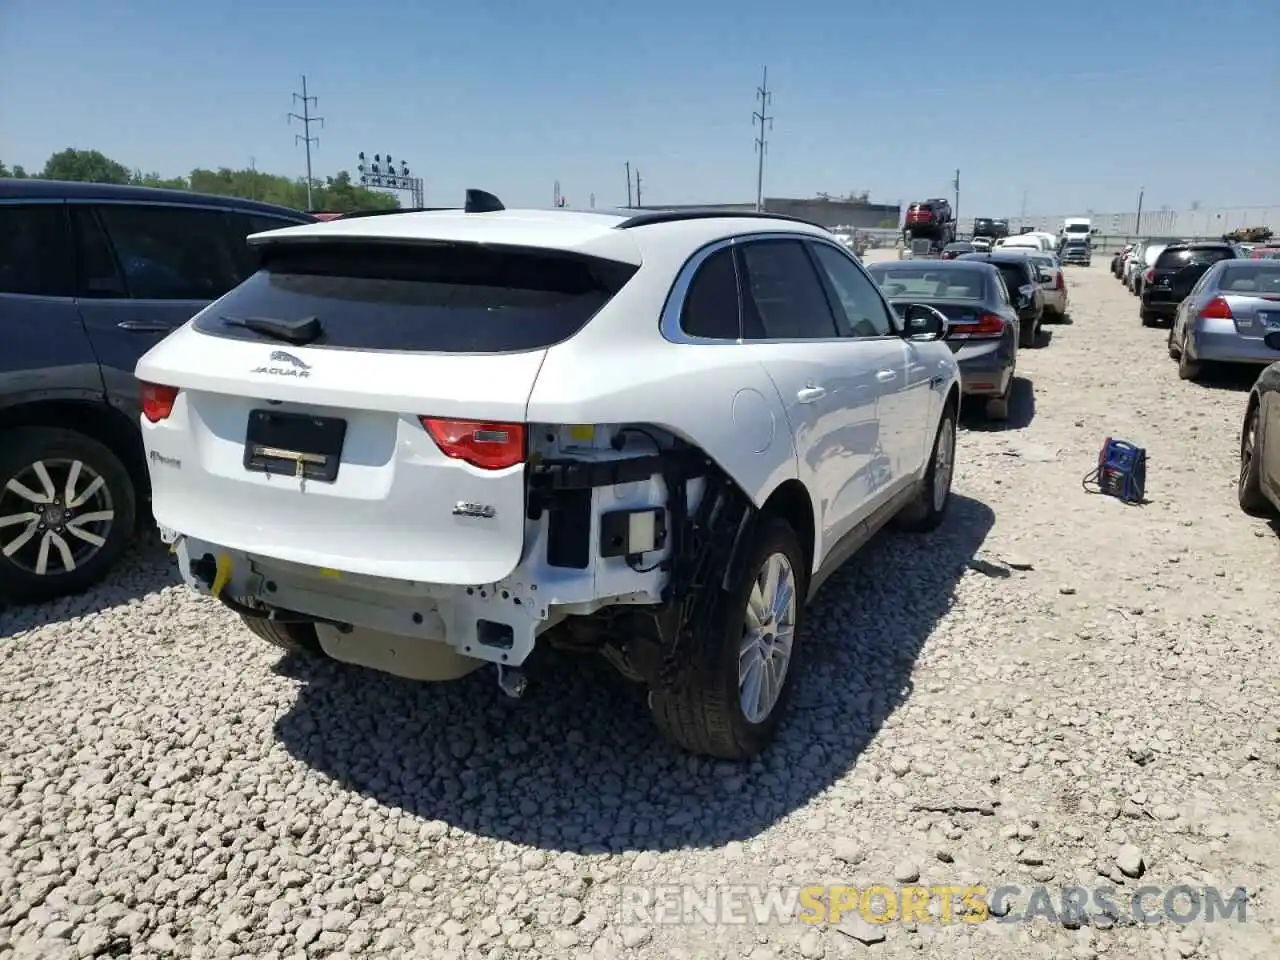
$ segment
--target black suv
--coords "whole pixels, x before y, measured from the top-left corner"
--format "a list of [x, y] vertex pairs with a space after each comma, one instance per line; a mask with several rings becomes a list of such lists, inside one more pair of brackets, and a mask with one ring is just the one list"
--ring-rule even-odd
[[1182, 300], [1187, 296], [1203, 274], [1214, 264], [1222, 260], [1238, 258], [1238, 252], [1231, 244], [1219, 241], [1176, 242], [1166, 246], [1142, 278], [1140, 317], [1144, 326], [1154, 326], [1163, 320], [1172, 321]]
[[232, 198], [118, 185], [0, 179], [0, 400], [0, 600], [34, 602], [80, 591], [101, 579], [127, 546], [147, 512], [147, 473], [139, 431], [140, 401], [134, 369], [141, 354], [254, 271], [248, 234], [315, 221], [311, 216], [287, 208]]

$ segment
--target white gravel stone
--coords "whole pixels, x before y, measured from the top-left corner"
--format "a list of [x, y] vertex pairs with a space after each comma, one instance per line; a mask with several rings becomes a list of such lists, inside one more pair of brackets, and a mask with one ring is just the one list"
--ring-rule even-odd
[[[0, 955], [228, 958], [657, 958], [982, 956], [985, 960], [1102, 956], [1273, 956], [1274, 921], [1206, 926], [1202, 939], [1167, 936], [1155, 952], [1143, 927], [1118, 923], [1104, 933], [1020, 924], [874, 926], [848, 913], [841, 927], [663, 924], [624, 915], [623, 887], [865, 885], [925, 871], [925, 883], [1105, 883], [1280, 888], [1277, 698], [1280, 670], [1273, 640], [1274, 585], [1257, 571], [1275, 570], [1280, 544], [1265, 522], [1243, 516], [1234, 500], [1237, 448], [1247, 380], [1210, 389], [1179, 381], [1160, 331], [1141, 327], [1134, 298], [1098, 266], [1068, 270], [1073, 323], [1053, 325], [1050, 345], [1020, 354], [1014, 416], [1001, 428], [964, 414], [950, 518], [925, 538], [887, 532], [827, 584], [808, 613], [804, 674], [777, 747], [753, 764], [717, 764], [683, 756], [656, 740], [636, 690], [595, 665], [547, 650], [523, 703], [506, 702], [487, 670], [452, 684], [428, 686], [276, 653], [248, 634], [234, 615], [176, 585], [172, 559], [154, 543], [138, 548], [108, 583], [79, 597], [0, 615]], [[1148, 447], [1148, 505], [1130, 508], [1080, 490], [1106, 435]], [[869, 936], [866, 947], [837, 930]]]

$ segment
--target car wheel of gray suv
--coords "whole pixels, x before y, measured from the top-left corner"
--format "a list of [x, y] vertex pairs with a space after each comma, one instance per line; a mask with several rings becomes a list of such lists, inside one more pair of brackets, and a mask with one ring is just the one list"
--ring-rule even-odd
[[80, 592], [102, 580], [129, 544], [135, 528], [136, 494], [131, 476], [121, 460], [106, 445], [75, 431], [59, 428], [22, 427], [6, 431], [0, 437], [0, 598], [29, 604]]

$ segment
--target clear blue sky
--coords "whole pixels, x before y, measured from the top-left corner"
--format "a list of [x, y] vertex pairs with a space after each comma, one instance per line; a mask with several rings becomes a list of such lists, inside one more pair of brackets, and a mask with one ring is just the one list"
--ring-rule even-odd
[[1106, 0], [917, 0], [905, 3], [797, 0], [590, 2], [491, 0], [348, 2], [282, 0], [199, 2], [177, 0], [0, 0], [0, 160], [39, 169], [50, 152], [69, 146], [98, 149], [131, 167], [178, 176], [197, 166], [247, 167], [299, 176], [305, 156], [285, 118], [304, 71], [326, 124], [313, 159], [317, 175], [355, 166], [357, 151], [391, 152], [425, 177], [427, 204], [457, 204], [468, 185], [491, 189], [511, 204], [549, 205], [556, 179], [573, 207], [625, 201], [625, 160], [640, 168], [645, 204], [753, 201], [756, 173], [751, 116], [763, 64], [774, 92], [765, 194], [800, 197], [865, 189], [884, 201], [949, 194], [953, 169], [961, 168], [961, 214], [1018, 215], [1026, 191], [1029, 214], [1130, 210], [1143, 186], [1147, 208], [1280, 203], [1280, 4], [1273, 0], [1118, 2]]

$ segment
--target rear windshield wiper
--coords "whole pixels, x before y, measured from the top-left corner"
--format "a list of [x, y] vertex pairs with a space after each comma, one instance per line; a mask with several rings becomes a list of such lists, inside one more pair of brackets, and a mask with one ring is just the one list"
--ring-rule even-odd
[[221, 316], [226, 325], [244, 328], [269, 337], [296, 345], [305, 345], [313, 342], [323, 335], [323, 328], [317, 317], [313, 316], [293, 320], [265, 317], [239, 317]]

